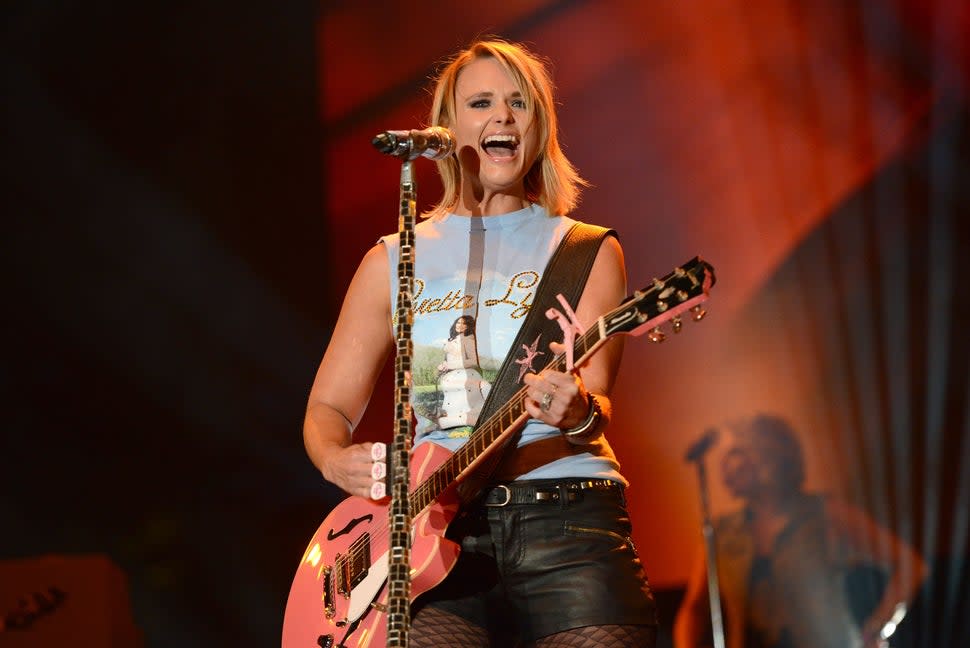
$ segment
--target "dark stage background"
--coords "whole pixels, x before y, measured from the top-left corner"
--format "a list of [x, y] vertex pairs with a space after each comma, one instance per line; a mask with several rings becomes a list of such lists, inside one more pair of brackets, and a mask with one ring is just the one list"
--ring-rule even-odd
[[[660, 348], [630, 341], [617, 395], [620, 412], [611, 437], [630, 480], [636, 540], [660, 598], [665, 640], [700, 535], [696, 485], [682, 451], [707, 426], [766, 409], [790, 417], [804, 436], [811, 486], [842, 494], [922, 551], [932, 572], [894, 646], [958, 646], [970, 639], [967, 558], [970, 497], [970, 318], [964, 260], [970, 257], [969, 9], [957, 1], [861, 0], [644, 3], [636, 1], [523, 1], [476, 7], [440, 2], [11, 2], [2, 6], [3, 238], [4, 424], [0, 447], [0, 612], [15, 609], [20, 595], [54, 585], [103, 579], [116, 566], [145, 646], [277, 646], [288, 585], [307, 541], [340, 495], [317, 475], [304, 454], [300, 431], [306, 394], [355, 264], [377, 237], [396, 228], [397, 165], [369, 148], [376, 131], [422, 125], [433, 63], [483, 32], [526, 41], [554, 62], [567, 153], [592, 183], [578, 216], [617, 228], [626, 249], [632, 289], [699, 252], [717, 266], [719, 279], [705, 323]], [[360, 432], [364, 438], [387, 438], [391, 428], [390, 388], [385, 379]], [[30, 582], [30, 566], [49, 555], [79, 558], [37, 581]], [[420, 204], [429, 205], [438, 187], [430, 164], [420, 165]], [[103, 644], [77, 626], [68, 629], [76, 646]], [[57, 610], [30, 628], [39, 633], [57, 624]], [[715, 486], [716, 513], [734, 504]], [[68, 605], [86, 605], [80, 583]], [[0, 647], [20, 637], [0, 632]]]

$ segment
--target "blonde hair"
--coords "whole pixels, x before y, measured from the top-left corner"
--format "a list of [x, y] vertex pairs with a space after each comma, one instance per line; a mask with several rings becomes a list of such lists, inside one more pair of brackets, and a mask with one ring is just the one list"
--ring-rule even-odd
[[[498, 39], [488, 39], [475, 42], [449, 60], [436, 78], [430, 120], [432, 126], [452, 127], [456, 120], [456, 103], [455, 90], [458, 76], [465, 66], [481, 58], [491, 58], [498, 62], [514, 81], [522, 94], [534, 124], [538, 129], [539, 154], [523, 180], [527, 200], [542, 205], [550, 214], [563, 215], [569, 213], [578, 204], [581, 187], [588, 185], [562, 151], [558, 140], [558, 125], [553, 96], [553, 84], [546, 62], [528, 50], [525, 46]], [[457, 156], [453, 155], [436, 162], [443, 186], [443, 197], [428, 215], [441, 213], [454, 208], [459, 200], [461, 172]]]

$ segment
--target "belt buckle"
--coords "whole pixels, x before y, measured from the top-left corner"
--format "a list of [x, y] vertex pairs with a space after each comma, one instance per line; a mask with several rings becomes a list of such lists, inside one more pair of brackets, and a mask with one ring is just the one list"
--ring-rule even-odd
[[509, 504], [511, 500], [511, 491], [508, 486], [503, 484], [500, 484], [492, 488], [492, 493], [496, 489], [500, 488], [504, 490], [505, 496], [505, 500], [502, 502], [498, 502], [494, 503], [486, 501], [485, 505], [489, 507], [503, 507]]

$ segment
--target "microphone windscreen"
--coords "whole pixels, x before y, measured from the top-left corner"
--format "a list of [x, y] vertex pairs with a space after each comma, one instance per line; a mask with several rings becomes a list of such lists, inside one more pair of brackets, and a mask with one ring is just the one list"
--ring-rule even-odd
[[394, 151], [396, 144], [396, 140], [388, 132], [383, 132], [374, 137], [371, 144], [379, 151], [382, 153], [389, 154]]

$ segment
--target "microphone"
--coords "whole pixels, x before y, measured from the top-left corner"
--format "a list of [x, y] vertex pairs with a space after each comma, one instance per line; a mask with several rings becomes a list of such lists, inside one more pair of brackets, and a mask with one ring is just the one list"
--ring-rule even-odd
[[452, 154], [455, 148], [454, 136], [447, 128], [436, 126], [420, 130], [398, 130], [386, 131], [375, 136], [371, 143], [378, 151], [406, 160], [413, 160], [420, 156], [435, 160], [441, 160]]
[[712, 427], [705, 431], [703, 435], [696, 441], [690, 445], [685, 454], [684, 460], [687, 462], [695, 462], [700, 460], [711, 448], [716, 443], [718, 435], [718, 429]]

